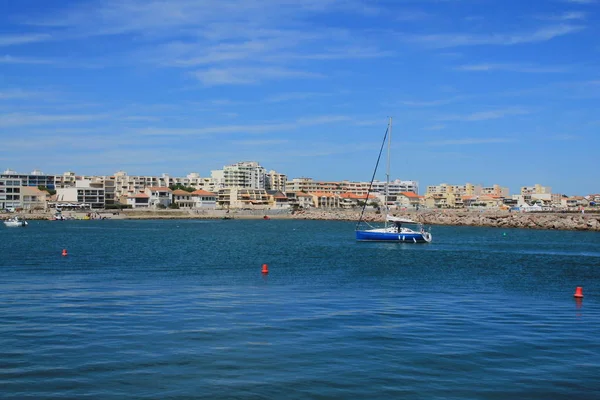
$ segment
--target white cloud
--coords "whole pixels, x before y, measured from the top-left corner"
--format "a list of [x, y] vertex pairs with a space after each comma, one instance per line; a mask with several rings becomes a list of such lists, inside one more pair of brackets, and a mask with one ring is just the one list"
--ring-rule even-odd
[[588, 13], [577, 11], [571, 11], [569, 12], [565, 12], [561, 14], [555, 15], [541, 15], [536, 18], [549, 21], [564, 21], [581, 20], [586, 19]]
[[433, 146], [461, 145], [477, 145], [481, 144], [502, 143], [511, 143], [516, 141], [514, 139], [504, 138], [466, 138], [462, 139], [453, 139], [436, 141], [426, 142], [425, 144]]
[[529, 114], [530, 111], [520, 108], [510, 108], [506, 109], [502, 109], [487, 111], [478, 112], [462, 115], [452, 115], [444, 116], [437, 119], [443, 121], [463, 121], [468, 122], [489, 120], [503, 118], [508, 116]]
[[40, 42], [50, 40], [51, 36], [47, 34], [20, 34], [16, 35], [0, 35], [0, 47], [7, 46], [21, 45], [26, 44]]
[[558, 25], [541, 28], [531, 32], [478, 35], [474, 34], [439, 34], [417, 35], [406, 36], [406, 40], [434, 48], [441, 48], [480, 45], [499, 45], [503, 46], [542, 42], [580, 31], [585, 27], [577, 25], [561, 24]]
[[286, 78], [319, 78], [324, 77], [317, 73], [313, 73], [290, 69], [282, 67], [270, 67], [243, 67], [239, 68], [233, 67], [217, 68], [217, 67], [204, 70], [200, 70], [192, 73], [204, 86], [247, 84], [252, 84], [267, 80], [276, 80]]
[[174, 136], [204, 135], [242, 133], [253, 134], [287, 131], [310, 126], [323, 125], [342, 122], [354, 122], [355, 120], [349, 116], [337, 115], [323, 115], [323, 116], [300, 118], [287, 122], [275, 122], [259, 124], [237, 125], [227, 125], [213, 126], [194, 128], [160, 128], [152, 127], [136, 130], [136, 134], [151, 136], [159, 135]]
[[399, 103], [406, 106], [417, 107], [432, 107], [442, 105], [450, 104], [461, 100], [465, 98], [464, 96], [456, 96], [450, 98], [424, 101], [412, 100], [402, 101]]
[[87, 114], [54, 115], [17, 113], [12, 113], [10, 114], [0, 114], [0, 127], [12, 127], [49, 124], [66, 123], [72, 123], [89, 121], [107, 118], [107, 115], [95, 114], [97, 115]]
[[9, 55], [0, 56], [0, 64], [52, 64], [53, 62], [49, 60], [40, 59], [24, 57], [14, 57]]
[[468, 64], [459, 66], [454, 68], [455, 70], [464, 71], [503, 71], [514, 72], [537, 73], [559, 73], [568, 72], [569, 67], [559, 66], [538, 66], [527, 64], [496, 63], [495, 63], [482, 64]]

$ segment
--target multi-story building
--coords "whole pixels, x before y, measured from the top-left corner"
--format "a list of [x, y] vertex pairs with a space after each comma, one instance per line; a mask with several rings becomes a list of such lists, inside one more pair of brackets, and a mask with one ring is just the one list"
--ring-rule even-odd
[[477, 196], [481, 194], [482, 188], [480, 185], [475, 185], [468, 183], [464, 185], [450, 185], [445, 183], [439, 184], [441, 185], [428, 186], [426, 191], [426, 195], [435, 194], [449, 194], [451, 193], [457, 195]]
[[287, 176], [284, 174], [278, 173], [274, 170], [270, 170], [265, 176], [265, 189], [270, 190], [285, 191], [286, 189]]
[[4, 178], [13, 180], [17, 179], [22, 182], [22, 186], [26, 186], [35, 187], [42, 186], [46, 187], [50, 189], [54, 189], [55, 175], [48, 175], [36, 169], [29, 174], [20, 174], [13, 170], [7, 169], [1, 175], [0, 173], [0, 178]]
[[542, 186], [539, 184], [535, 184], [534, 186], [526, 187], [521, 187], [520, 195], [544, 194], [552, 194], [551, 187], [546, 187]]
[[22, 183], [21, 179], [17, 178], [8, 178], [0, 177], [0, 210], [8, 209], [9, 210], [14, 210], [22, 207], [21, 190]]
[[247, 209], [263, 209], [268, 207], [269, 201], [269, 195], [265, 189], [252, 189], [232, 187], [230, 188], [220, 189], [218, 193], [218, 203], [221, 208], [226, 209], [234, 209], [238, 208]]
[[46, 210], [47, 206], [48, 192], [41, 190], [36, 187], [29, 187], [25, 186], [21, 188], [21, 198], [22, 208], [25, 210]]
[[180, 208], [185, 209], [189, 209], [193, 208], [194, 204], [192, 197], [192, 193], [181, 189], [177, 189], [172, 192], [172, 197], [174, 205], [175, 204]]
[[211, 171], [211, 176], [215, 183], [215, 188], [221, 189], [224, 188], [240, 188], [261, 189], [265, 189], [265, 182], [266, 170], [256, 162], [252, 161], [245, 161], [223, 167], [223, 170], [217, 170]]
[[193, 208], [200, 209], [216, 209], [217, 200], [217, 194], [203, 190], [197, 190], [192, 193]]
[[160, 206], [168, 207], [173, 201], [172, 194], [172, 190], [167, 187], [146, 187], [143, 192], [149, 196], [149, 207], [156, 208]]
[[341, 194], [344, 191], [343, 186], [340, 182], [324, 181], [315, 181], [311, 178], [301, 177], [303, 178], [293, 178], [292, 181], [288, 180], [286, 184], [286, 192], [296, 192], [313, 193], [315, 192]]
[[[389, 184], [388, 194], [392, 195], [396, 195], [400, 193], [406, 192], [410, 192], [418, 194], [418, 182], [414, 181], [404, 181], [397, 179], [396, 180], [390, 181]], [[379, 193], [386, 193], [386, 182], [382, 181], [374, 180], [371, 191]]]
[[500, 185], [494, 184], [493, 186], [485, 187], [484, 186], [481, 190], [481, 195], [497, 196], [503, 198], [508, 198], [509, 196], [509, 188], [505, 187], [501, 187]]
[[67, 204], [71, 207], [78, 206], [84, 208], [89, 208], [100, 209], [105, 208], [105, 191], [103, 183], [99, 182], [93, 182], [88, 179], [80, 179], [75, 182], [75, 187], [57, 188], [56, 191], [56, 204]]

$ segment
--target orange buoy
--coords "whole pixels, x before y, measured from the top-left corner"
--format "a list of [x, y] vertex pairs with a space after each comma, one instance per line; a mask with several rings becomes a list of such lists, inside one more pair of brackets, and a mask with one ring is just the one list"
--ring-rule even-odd
[[62, 252], [62, 256], [67, 256], [68, 254], [67, 250], [65, 249], [63, 249]]
[[268, 269], [268, 265], [267, 264], [263, 264], [262, 267], [262, 271], [260, 271], [264, 274], [268, 274], [269, 273]]
[[574, 296], [576, 298], [582, 298], [584, 297], [582, 291], [582, 287], [576, 287], [576, 290]]

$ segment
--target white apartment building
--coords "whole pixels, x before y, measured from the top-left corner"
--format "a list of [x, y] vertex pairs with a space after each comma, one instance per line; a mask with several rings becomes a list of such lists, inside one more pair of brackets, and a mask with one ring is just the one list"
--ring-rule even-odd
[[240, 188], [261, 189], [265, 189], [266, 170], [256, 162], [252, 161], [246, 161], [226, 166], [221, 170], [217, 170], [211, 171], [211, 177], [214, 181], [215, 185], [215, 189], [230, 188]]
[[[405, 192], [410, 192], [418, 194], [418, 182], [414, 181], [404, 181], [397, 179], [389, 182], [389, 195], [396, 195]], [[382, 181], [374, 180], [371, 191], [379, 193], [386, 193], [386, 182]]]
[[493, 186], [483, 187], [482, 187], [481, 191], [481, 195], [493, 196], [497, 196], [505, 198], [509, 198], [509, 193], [510, 191], [508, 187], [501, 187], [500, 185], [494, 184]]
[[21, 190], [22, 183], [21, 179], [15, 178], [0, 178], [0, 210], [8, 209], [11, 210], [22, 207]]
[[160, 205], [167, 207], [172, 203], [173, 199], [172, 194], [172, 190], [167, 187], [146, 187], [143, 192], [149, 196], [149, 207], [157, 208]]
[[265, 190], [273, 190], [284, 191], [286, 190], [287, 176], [284, 174], [278, 173], [274, 170], [270, 170], [265, 176]]
[[520, 195], [544, 194], [552, 194], [551, 187], [546, 187], [542, 186], [539, 184], [535, 184], [534, 186], [526, 187], [521, 187]]
[[83, 179], [75, 181], [75, 187], [57, 188], [56, 191], [56, 204], [67, 204], [100, 209], [105, 207], [105, 191], [103, 183], [97, 182], [93, 182], [88, 179]]
[[13, 170], [7, 169], [0, 174], [0, 179], [20, 180], [22, 182], [22, 186], [28, 186], [33, 187], [44, 186], [50, 189], [54, 189], [54, 182], [55, 178], [54, 175], [49, 175], [45, 174], [41, 171], [36, 169], [29, 174], [20, 174]]
[[426, 195], [441, 194], [450, 194], [459, 195], [476, 196], [481, 195], [482, 190], [482, 186], [468, 183], [464, 185], [451, 185], [444, 183], [438, 185], [428, 186], [426, 191]]

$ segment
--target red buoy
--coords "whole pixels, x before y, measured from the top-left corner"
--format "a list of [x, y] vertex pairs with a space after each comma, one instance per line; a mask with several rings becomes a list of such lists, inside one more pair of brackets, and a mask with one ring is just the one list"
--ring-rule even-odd
[[262, 267], [262, 271], [260, 271], [264, 274], [268, 274], [269, 273], [268, 269], [268, 265], [267, 264], [263, 264]]
[[584, 297], [582, 291], [582, 287], [576, 287], [576, 290], [574, 296], [576, 298], [582, 298]]
[[68, 254], [67, 250], [65, 249], [63, 249], [62, 252], [62, 256], [67, 256]]

